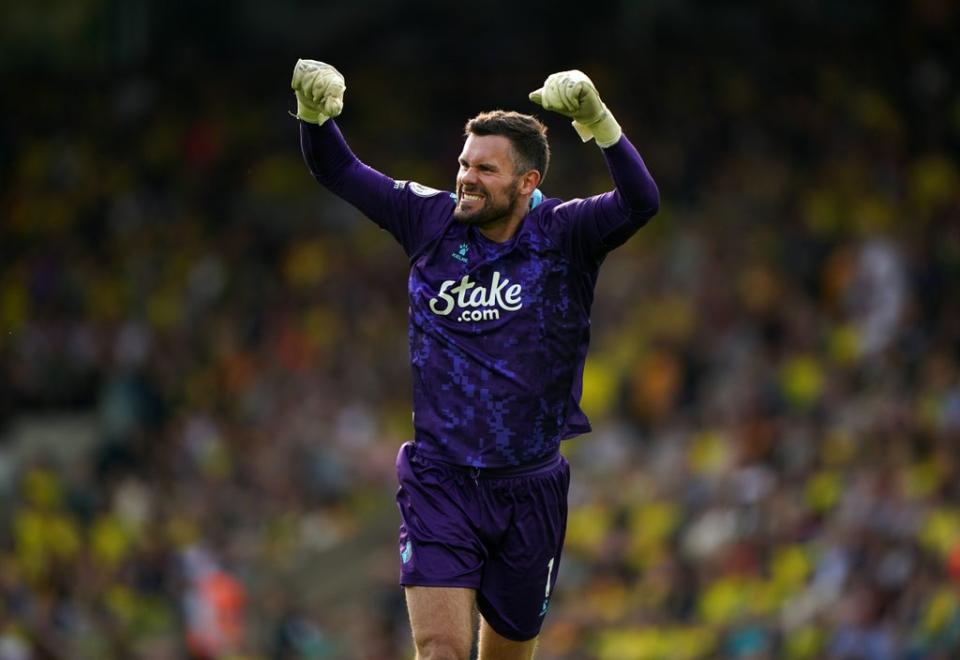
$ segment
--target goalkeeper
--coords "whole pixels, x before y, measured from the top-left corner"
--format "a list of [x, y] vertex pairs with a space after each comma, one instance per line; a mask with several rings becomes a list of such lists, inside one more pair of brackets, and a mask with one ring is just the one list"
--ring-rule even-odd
[[659, 193], [643, 162], [587, 76], [577, 70], [552, 74], [529, 98], [544, 108], [568, 116], [584, 141], [595, 140], [613, 178], [614, 190], [597, 196], [563, 202], [540, 193], [550, 158], [545, 126], [531, 115], [496, 110], [468, 120], [453, 192], [444, 192], [411, 181], [395, 180], [363, 164], [350, 150], [333, 119], [341, 113], [346, 82], [337, 70], [322, 62], [299, 60], [293, 74], [303, 156], [318, 182], [357, 208], [400, 242], [409, 260], [409, 339], [413, 373], [414, 441], [403, 444], [397, 457], [400, 581], [405, 593], [418, 658], [468, 659], [472, 645], [472, 608], [480, 611], [479, 651], [481, 660], [531, 658], [557, 578], [566, 525], [569, 466], [559, 452], [559, 441], [591, 430], [579, 404], [590, 331], [589, 315], [600, 263], [658, 212]]

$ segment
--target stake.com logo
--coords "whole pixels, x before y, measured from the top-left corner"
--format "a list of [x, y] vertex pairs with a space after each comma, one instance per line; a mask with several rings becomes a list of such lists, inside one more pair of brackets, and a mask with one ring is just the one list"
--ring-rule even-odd
[[509, 278], [502, 278], [500, 272], [495, 270], [489, 289], [472, 281], [469, 275], [464, 275], [461, 280], [447, 280], [443, 282], [436, 297], [430, 299], [429, 304], [431, 311], [440, 316], [448, 316], [458, 307], [462, 310], [456, 318], [457, 321], [472, 321], [495, 320], [500, 318], [500, 311], [516, 311], [522, 307], [521, 292], [522, 288], [519, 283], [510, 284]]

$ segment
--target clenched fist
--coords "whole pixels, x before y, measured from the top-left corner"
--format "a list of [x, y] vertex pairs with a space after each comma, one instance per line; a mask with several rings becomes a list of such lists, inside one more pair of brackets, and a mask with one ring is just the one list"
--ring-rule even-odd
[[338, 116], [343, 108], [343, 98], [346, 88], [343, 76], [331, 65], [318, 61], [301, 59], [296, 63], [290, 87], [295, 91], [298, 107], [297, 116], [300, 120], [321, 125], [329, 118]]
[[621, 128], [600, 98], [595, 86], [588, 76], [578, 70], [571, 70], [551, 74], [544, 82], [542, 87], [530, 93], [529, 99], [548, 110], [560, 113], [573, 119], [574, 127], [585, 142], [595, 137], [599, 146], [606, 147], [616, 143], [622, 134]]

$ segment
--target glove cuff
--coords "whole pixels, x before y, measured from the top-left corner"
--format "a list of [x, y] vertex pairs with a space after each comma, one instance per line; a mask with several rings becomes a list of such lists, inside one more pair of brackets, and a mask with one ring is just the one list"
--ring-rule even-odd
[[300, 120], [318, 125], [322, 125], [329, 117], [315, 109], [311, 108], [302, 102], [297, 98], [297, 112], [296, 117]]
[[581, 123], [575, 120], [572, 123], [574, 128], [580, 136], [583, 142], [587, 142], [591, 139], [596, 139], [597, 145], [602, 148], [606, 148], [618, 142], [622, 134], [622, 128], [604, 104], [602, 113], [599, 118], [588, 124]]

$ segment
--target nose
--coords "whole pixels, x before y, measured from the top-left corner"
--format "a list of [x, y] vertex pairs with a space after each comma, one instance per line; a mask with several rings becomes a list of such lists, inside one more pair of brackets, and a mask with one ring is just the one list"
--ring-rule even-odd
[[462, 168], [461, 171], [460, 178], [461, 184], [475, 184], [478, 180], [477, 174], [475, 169], [470, 167]]

